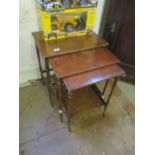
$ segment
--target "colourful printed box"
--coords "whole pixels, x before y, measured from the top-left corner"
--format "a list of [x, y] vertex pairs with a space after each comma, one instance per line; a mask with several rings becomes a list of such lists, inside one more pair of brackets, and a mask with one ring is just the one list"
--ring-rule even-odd
[[56, 12], [51, 12], [49, 13], [45, 11], [40, 10], [41, 19], [41, 23], [45, 38], [45, 40], [51, 40], [69, 37], [75, 36], [79, 36], [84, 35], [90, 33], [92, 33], [95, 21], [96, 15], [96, 7], [91, 7], [93, 8], [88, 7], [90, 8], [81, 8], [67, 9]]
[[70, 8], [74, 8], [89, 7], [96, 7], [98, 3], [98, 0], [38, 0], [38, 4], [39, 4], [41, 10], [43, 11], [50, 12], [54, 12], [58, 10], [62, 10]]

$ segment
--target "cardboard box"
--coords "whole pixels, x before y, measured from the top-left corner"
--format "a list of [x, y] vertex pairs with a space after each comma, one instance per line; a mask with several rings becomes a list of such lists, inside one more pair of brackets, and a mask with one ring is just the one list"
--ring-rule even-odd
[[70, 8], [88, 7], [96, 7], [98, 3], [98, 0], [38, 0], [38, 4], [39, 4], [41, 10], [43, 11], [50, 12], [54, 12], [58, 10], [62, 10]]
[[41, 19], [40, 23], [41, 22], [43, 33], [44, 31], [45, 40], [51, 40], [69, 37], [75, 36], [79, 36], [84, 35], [90, 33], [92, 33], [95, 21], [96, 15], [96, 7], [91, 7], [93, 8], [88, 7], [90, 8], [81, 8], [67, 9], [55, 12], [51, 12], [49, 13], [45, 11], [40, 10]]

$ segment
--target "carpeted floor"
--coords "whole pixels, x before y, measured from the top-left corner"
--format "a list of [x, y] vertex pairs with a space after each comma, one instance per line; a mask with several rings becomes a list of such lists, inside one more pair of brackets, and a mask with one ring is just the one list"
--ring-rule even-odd
[[[32, 81], [30, 86], [20, 88], [20, 155], [134, 155], [134, 106], [133, 99], [130, 100], [126, 94], [120, 88], [116, 87], [107, 110], [104, 118], [97, 112], [95, 116], [82, 120], [72, 124], [72, 133], [68, 132], [67, 126], [66, 122], [60, 123], [59, 119], [57, 105], [53, 108], [50, 106], [48, 94], [46, 87], [39, 81]], [[130, 92], [128, 85], [127, 87], [123, 86], [123, 89], [128, 89], [127, 92]], [[101, 82], [97, 86], [102, 87]]]

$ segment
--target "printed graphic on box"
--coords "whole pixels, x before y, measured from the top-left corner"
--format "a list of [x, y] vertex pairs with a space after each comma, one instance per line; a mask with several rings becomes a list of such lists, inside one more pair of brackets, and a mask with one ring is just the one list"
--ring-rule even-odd
[[51, 40], [65, 38], [75, 36], [79, 36], [87, 34], [92, 33], [95, 21], [96, 15], [96, 9], [95, 7], [93, 8], [81, 8], [67, 9], [57, 12], [52, 12], [48, 13], [45, 11], [40, 10], [41, 20], [42, 29], [44, 33], [45, 39], [46, 40]]
[[51, 14], [51, 31], [52, 32], [48, 33], [48, 39], [53, 38], [51, 37], [58, 38], [59, 38], [65, 35], [66, 37], [69, 36], [73, 36], [77, 33], [73, 33], [76, 32], [82, 31], [84, 32], [86, 28], [87, 14], [87, 12], [75, 12], [73, 13], [55, 13]]
[[84, 7], [96, 7], [98, 3], [98, 0], [38, 0], [38, 3], [41, 9], [41, 10], [49, 12], [52, 12], [65, 9], [68, 8]]
[[87, 12], [78, 12], [74, 13], [54, 14], [51, 15], [51, 25], [52, 31], [57, 30], [61, 31], [70, 32], [84, 30], [86, 26], [87, 14]]

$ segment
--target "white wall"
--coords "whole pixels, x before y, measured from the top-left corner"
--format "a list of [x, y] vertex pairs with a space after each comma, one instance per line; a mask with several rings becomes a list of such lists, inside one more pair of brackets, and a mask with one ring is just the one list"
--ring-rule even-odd
[[38, 65], [37, 60], [34, 43], [31, 33], [31, 32], [36, 31], [38, 30], [38, 26], [36, 18], [35, 7], [35, 1], [33, 0], [20, 0], [19, 5], [20, 3], [19, 14], [20, 14], [19, 19], [19, 26], [20, 30], [19, 41], [19, 68], [20, 84], [26, 82], [31, 79], [35, 79], [39, 77]]
[[104, 12], [104, 8], [106, 0], [98, 0], [97, 12], [95, 26], [94, 27], [94, 31], [97, 35], [98, 33], [100, 28], [100, 24], [102, 19], [101, 19]]
[[[19, 41], [20, 46], [19, 47], [19, 69], [20, 67], [19, 74], [20, 84], [22, 84], [28, 82], [28, 80], [41, 78], [40, 77], [39, 70], [36, 53], [35, 48], [34, 41], [31, 34], [33, 31], [37, 31], [39, 30], [37, 22], [36, 12], [35, 9], [36, 9], [35, 4], [35, 0], [20, 0], [19, 5], [20, 3], [19, 14], [20, 14], [19, 21], [20, 32]], [[101, 16], [103, 12], [102, 12], [105, 1], [106, 0], [99, 0], [97, 10], [97, 16], [94, 29], [95, 32], [98, 33], [101, 20]]]

